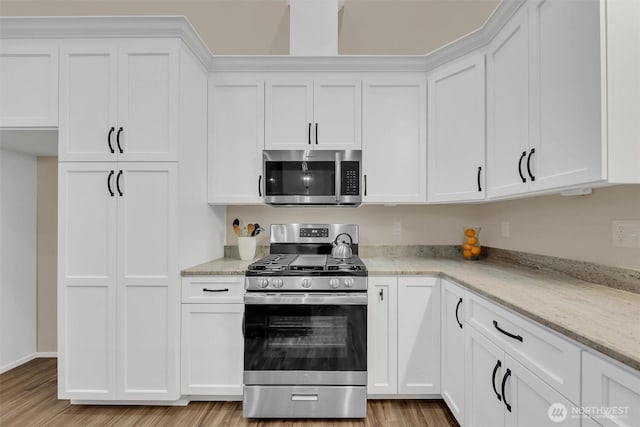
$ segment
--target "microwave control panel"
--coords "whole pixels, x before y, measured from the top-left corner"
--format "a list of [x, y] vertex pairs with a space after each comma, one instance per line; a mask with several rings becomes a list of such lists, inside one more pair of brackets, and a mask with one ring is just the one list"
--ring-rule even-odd
[[341, 161], [341, 195], [346, 196], [356, 196], [360, 195], [360, 163], [356, 161]]

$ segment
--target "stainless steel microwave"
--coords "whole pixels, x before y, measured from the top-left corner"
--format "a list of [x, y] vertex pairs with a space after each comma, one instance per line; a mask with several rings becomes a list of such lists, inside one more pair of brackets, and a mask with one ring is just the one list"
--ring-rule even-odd
[[266, 204], [277, 206], [358, 206], [362, 203], [361, 180], [362, 169], [361, 164], [362, 150], [263, 150], [264, 200]]

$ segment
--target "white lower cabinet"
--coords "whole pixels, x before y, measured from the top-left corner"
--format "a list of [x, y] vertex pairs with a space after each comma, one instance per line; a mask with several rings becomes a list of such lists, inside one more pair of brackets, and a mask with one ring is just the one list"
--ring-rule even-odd
[[605, 411], [611, 417], [606, 417], [600, 414], [589, 414], [595, 417], [597, 422], [606, 427], [631, 427], [640, 425], [640, 376], [637, 371], [633, 374], [629, 369], [625, 369], [589, 352], [582, 352], [582, 407], [586, 408]]
[[227, 399], [241, 399], [243, 392], [243, 342], [242, 329], [244, 306], [242, 298], [243, 276], [227, 277], [217, 276], [183, 278], [181, 357], [181, 391], [183, 395], [217, 397]]
[[580, 427], [580, 419], [571, 415], [572, 404], [560, 394], [507, 354], [494, 343], [470, 325], [466, 325], [465, 331], [466, 345], [466, 366], [465, 427], [498, 427], [502, 426], [517, 427], [571, 426]]
[[464, 426], [465, 363], [464, 310], [465, 291], [446, 279], [441, 279], [441, 386], [441, 395], [458, 422]]
[[410, 395], [425, 395], [438, 394], [440, 390], [440, 310], [439, 279], [427, 277], [369, 277], [368, 344], [368, 392], [369, 396]]

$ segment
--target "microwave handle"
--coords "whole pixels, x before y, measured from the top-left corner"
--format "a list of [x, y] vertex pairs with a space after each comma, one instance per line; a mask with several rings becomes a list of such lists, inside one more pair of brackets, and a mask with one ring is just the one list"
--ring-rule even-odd
[[341, 153], [337, 152], [335, 154], [335, 199], [339, 204], [340, 199], [340, 195], [341, 173]]

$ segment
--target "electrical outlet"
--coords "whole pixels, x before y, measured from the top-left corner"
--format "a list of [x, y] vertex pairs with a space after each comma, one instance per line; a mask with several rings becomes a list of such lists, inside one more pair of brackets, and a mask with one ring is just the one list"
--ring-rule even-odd
[[402, 226], [400, 222], [393, 222], [392, 227], [392, 235], [400, 235], [402, 232]]
[[614, 247], [636, 248], [640, 248], [640, 220], [627, 220], [623, 221], [612, 221], [612, 243]]
[[501, 224], [501, 236], [505, 238], [510, 238], [510, 222], [506, 221], [502, 221]]

